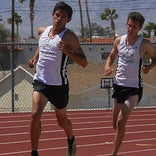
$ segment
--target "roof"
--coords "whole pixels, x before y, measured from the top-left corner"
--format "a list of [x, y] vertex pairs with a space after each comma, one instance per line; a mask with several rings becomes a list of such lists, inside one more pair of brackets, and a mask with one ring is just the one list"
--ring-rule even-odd
[[[96, 38], [92, 38], [92, 42], [95, 43], [113, 43], [114, 42], [114, 38], [100, 38], [94, 37]], [[90, 42], [90, 39], [88, 37], [86, 41], [89, 42]]]
[[[97, 37], [93, 37], [92, 40], [93, 43], [113, 43], [114, 42], [114, 38], [109, 38]], [[152, 42], [152, 43], [156, 43], [156, 38], [145, 38], [148, 40]], [[88, 38], [87, 37], [86, 42], [90, 42], [90, 39]]]
[[[25, 66], [18, 66], [18, 67], [14, 69], [14, 73], [16, 74], [16, 72], [20, 70], [24, 72], [31, 77], [33, 77], [34, 71], [34, 69], [30, 69], [28, 66], [24, 65]], [[11, 72], [9, 71], [7, 71], [4, 75], [1, 73], [2, 78], [1, 76], [0, 79], [0, 83], [6, 79], [7, 78], [11, 76]]]

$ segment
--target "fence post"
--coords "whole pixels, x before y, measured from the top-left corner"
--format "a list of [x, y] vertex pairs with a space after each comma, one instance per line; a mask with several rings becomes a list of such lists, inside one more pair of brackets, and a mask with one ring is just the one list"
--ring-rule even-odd
[[12, 93], [12, 105], [11, 109], [12, 107], [12, 112], [14, 112], [14, 4], [15, 6], [14, 0], [12, 0], [12, 25], [11, 40], [12, 41], [11, 44], [10, 56], [11, 62], [11, 81], [12, 85], [11, 86], [12, 90], [11, 95]]

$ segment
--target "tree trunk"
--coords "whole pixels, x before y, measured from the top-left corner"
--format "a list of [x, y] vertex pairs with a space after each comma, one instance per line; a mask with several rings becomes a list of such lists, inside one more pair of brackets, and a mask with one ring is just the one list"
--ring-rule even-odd
[[83, 23], [83, 18], [82, 13], [81, 0], [78, 0], [79, 8], [80, 12], [80, 16], [81, 28], [81, 34], [82, 40], [84, 38], [84, 34]]
[[34, 38], [33, 27], [34, 13], [34, 6], [35, 0], [30, 0], [29, 6], [30, 8], [30, 15], [31, 29], [31, 38]]
[[90, 42], [92, 42], [92, 30], [90, 20], [88, 8], [88, 2], [89, 1], [85, 0], [86, 6], [87, 18], [88, 20], [89, 30]]

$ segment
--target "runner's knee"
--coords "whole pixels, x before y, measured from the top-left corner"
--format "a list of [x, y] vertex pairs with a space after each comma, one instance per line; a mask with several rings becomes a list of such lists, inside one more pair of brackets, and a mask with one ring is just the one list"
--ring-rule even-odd
[[123, 129], [125, 126], [127, 122], [128, 116], [128, 114], [123, 114], [125, 115], [120, 115], [117, 121], [117, 124], [118, 128]]
[[70, 123], [70, 120], [69, 119], [65, 117], [66, 118], [57, 118], [58, 125], [63, 128], [67, 125], [71, 124]]
[[39, 121], [40, 121], [41, 115], [41, 114], [36, 111], [33, 111], [31, 114], [31, 120], [36, 122]]

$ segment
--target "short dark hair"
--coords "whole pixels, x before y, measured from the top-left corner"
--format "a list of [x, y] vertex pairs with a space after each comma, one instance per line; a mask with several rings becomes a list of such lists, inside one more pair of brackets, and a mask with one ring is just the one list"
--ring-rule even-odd
[[139, 12], [132, 12], [130, 13], [129, 14], [127, 20], [127, 22], [130, 18], [131, 19], [134, 21], [138, 21], [139, 22], [139, 26], [142, 27], [144, 23], [145, 19], [141, 13]]
[[73, 13], [72, 7], [66, 3], [64, 2], [60, 2], [56, 3], [56, 4], [53, 10], [53, 12], [52, 14], [54, 14], [56, 10], [60, 10], [59, 9], [66, 12], [68, 14], [68, 18], [71, 18]]

